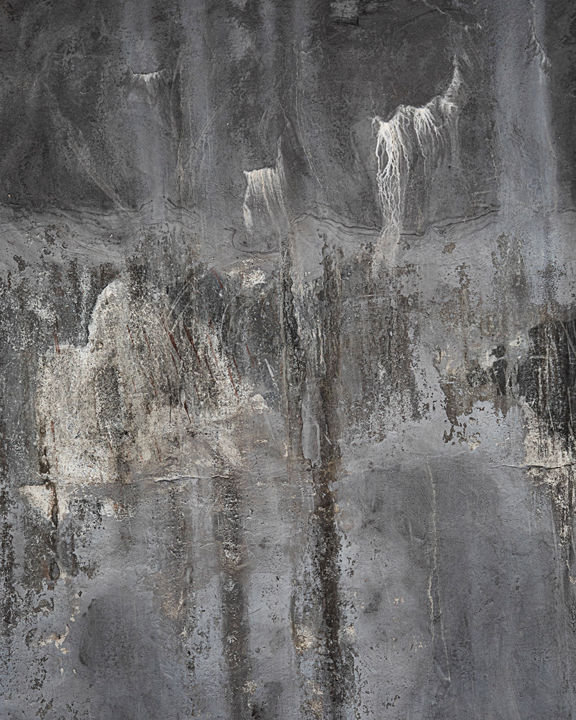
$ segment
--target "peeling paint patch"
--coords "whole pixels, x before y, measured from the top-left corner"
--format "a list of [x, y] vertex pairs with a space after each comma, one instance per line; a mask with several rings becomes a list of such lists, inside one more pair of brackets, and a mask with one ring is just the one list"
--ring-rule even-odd
[[189, 326], [182, 321], [172, 328], [167, 306], [160, 301], [135, 302], [123, 281], [113, 281], [99, 296], [90, 321], [88, 343], [84, 346], [61, 345], [44, 357], [37, 401], [37, 414], [40, 438], [50, 475], [60, 490], [93, 483], [132, 482], [148, 477], [174, 475], [203, 477], [238, 465], [241, 459], [225, 421], [252, 405], [250, 389], [233, 368], [233, 361], [222, 352], [219, 338], [213, 329], [196, 321]]

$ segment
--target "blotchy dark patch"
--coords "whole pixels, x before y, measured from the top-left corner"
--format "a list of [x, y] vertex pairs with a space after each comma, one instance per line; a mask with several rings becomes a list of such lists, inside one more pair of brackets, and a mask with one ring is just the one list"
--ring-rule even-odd
[[[531, 350], [527, 359], [519, 366], [517, 376], [517, 391], [537, 415], [541, 431], [571, 457], [576, 449], [573, 420], [573, 410], [576, 406], [576, 317], [571, 316], [563, 320], [549, 318], [530, 329]], [[560, 544], [559, 552], [562, 559], [563, 575], [561, 585], [571, 627], [576, 630], [576, 600], [573, 588], [576, 555], [574, 547], [574, 516], [576, 496], [571, 462], [567, 461], [565, 466], [548, 468], [544, 465], [531, 467], [531, 473], [539, 481], [549, 486], [552, 500], [552, 509]]]
[[576, 409], [576, 317], [565, 320], [550, 319], [533, 327], [529, 332], [532, 347], [528, 358], [519, 365], [517, 376], [517, 391], [538, 416], [551, 436], [560, 440], [565, 450], [570, 451], [574, 450], [573, 409]]
[[500, 344], [493, 348], [490, 354], [493, 363], [487, 368], [483, 367], [475, 360], [469, 362], [462, 372], [449, 374], [441, 379], [440, 386], [444, 394], [445, 399], [446, 415], [451, 424], [451, 431], [443, 433], [445, 442], [455, 442], [455, 440], [467, 440], [467, 423], [461, 420], [461, 416], [468, 416], [472, 413], [475, 403], [485, 401], [492, 402], [498, 411], [506, 413], [513, 401], [515, 392], [513, 378], [514, 371], [507, 358], [505, 346]]

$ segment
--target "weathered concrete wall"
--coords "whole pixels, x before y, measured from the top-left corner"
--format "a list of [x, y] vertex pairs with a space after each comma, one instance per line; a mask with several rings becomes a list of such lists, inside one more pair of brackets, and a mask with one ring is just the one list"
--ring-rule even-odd
[[14, 0], [0, 5], [0, 120], [1, 610], [0, 719], [138, 720], [231, 719], [549, 720], [575, 717], [576, 573], [573, 537], [576, 379], [575, 194], [576, 10], [563, 0], [61, 0], [57, 3]]

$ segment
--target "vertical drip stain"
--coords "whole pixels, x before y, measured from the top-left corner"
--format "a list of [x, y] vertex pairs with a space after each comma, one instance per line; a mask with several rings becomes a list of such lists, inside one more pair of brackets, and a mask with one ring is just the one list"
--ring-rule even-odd
[[346, 695], [346, 672], [340, 640], [340, 629], [339, 564], [341, 544], [336, 523], [336, 507], [332, 485], [338, 478], [340, 463], [338, 408], [341, 353], [341, 277], [333, 258], [325, 249], [323, 280], [321, 295], [321, 323], [318, 335], [320, 356], [323, 364], [321, 371], [319, 388], [320, 404], [318, 421], [320, 441], [320, 465], [312, 471], [315, 493], [315, 499], [312, 523], [314, 547], [314, 567], [318, 579], [325, 648], [325, 656], [322, 669], [329, 694], [331, 709], [330, 717], [339, 718]]
[[[292, 598], [292, 622], [295, 647], [302, 659], [301, 670], [305, 674], [307, 699], [305, 713], [312, 712], [313, 716], [338, 719], [344, 716], [344, 708], [350, 693], [350, 672], [341, 644], [341, 603], [339, 587], [341, 542], [336, 520], [337, 510], [333, 487], [339, 476], [341, 460], [340, 456], [338, 407], [340, 378], [342, 309], [340, 272], [335, 258], [324, 247], [323, 258], [323, 273], [314, 302], [318, 310], [317, 320], [310, 326], [298, 327], [290, 274], [291, 266], [289, 250], [284, 253], [283, 303], [284, 376], [290, 441], [290, 455], [304, 472], [310, 472], [313, 491], [313, 505], [308, 523], [307, 563], [302, 581], [302, 591]], [[312, 411], [318, 430], [318, 457], [311, 461], [304, 457], [302, 445], [302, 397], [305, 384], [312, 398]], [[305, 355], [300, 340], [300, 332], [310, 337], [310, 352]]]
[[293, 459], [301, 456], [302, 448], [302, 395], [306, 372], [306, 362], [305, 353], [301, 344], [293, 290], [293, 283], [291, 274], [292, 266], [291, 252], [288, 244], [285, 240], [282, 249], [281, 305], [282, 360], [285, 400], [287, 411], [289, 458]]
[[[49, 589], [54, 589], [54, 583], [60, 578], [59, 556], [59, 544], [60, 538], [59, 533], [60, 513], [57, 486], [52, 477], [52, 468], [47, 456], [46, 437], [46, 429], [43, 424], [39, 429], [39, 451], [38, 464], [39, 474], [43, 481], [43, 487], [48, 497], [48, 511], [47, 515], [50, 522], [46, 531], [45, 542], [46, 554], [43, 559], [42, 565], [44, 578]], [[51, 437], [54, 438], [55, 434], [53, 421], [51, 424]]]
[[[15, 560], [13, 542], [12, 526], [10, 522], [10, 500], [8, 488], [8, 465], [4, 445], [0, 442], [0, 565], [2, 569], [2, 590], [1, 597], [2, 627], [2, 635], [8, 638], [17, 620], [16, 609], [17, 596], [14, 581], [14, 572]], [[1, 433], [0, 438], [4, 437], [5, 433]], [[10, 647], [7, 643], [7, 652]]]
[[238, 480], [235, 476], [215, 476], [213, 480], [214, 494], [214, 534], [219, 548], [220, 576], [220, 587], [222, 610], [222, 644], [229, 680], [231, 720], [240, 720], [246, 716], [247, 706], [246, 699], [246, 689], [250, 671], [248, 656], [248, 630], [246, 624], [246, 604], [242, 578], [243, 556], [243, 539], [241, 502], [237, 484]]

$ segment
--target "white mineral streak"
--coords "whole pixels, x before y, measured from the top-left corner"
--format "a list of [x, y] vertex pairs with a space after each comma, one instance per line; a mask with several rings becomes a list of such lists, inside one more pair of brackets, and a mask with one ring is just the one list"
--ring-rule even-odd
[[387, 122], [376, 116], [373, 121], [377, 129], [376, 151], [378, 192], [383, 214], [383, 225], [380, 242], [374, 262], [381, 263], [385, 244], [396, 242], [399, 238], [402, 228], [407, 190], [411, 171], [418, 156], [423, 159], [424, 173], [429, 174], [445, 154], [452, 150], [456, 140], [457, 119], [460, 112], [465, 91], [465, 86], [458, 62], [455, 62], [451, 82], [444, 93], [434, 97], [422, 107], [401, 105]]
[[162, 69], [152, 72], [131, 72], [131, 76], [133, 87], [139, 88], [147, 93], [151, 97], [158, 91], [165, 76], [165, 71]]
[[[114, 281], [101, 292], [91, 317], [88, 341], [85, 346], [63, 345], [47, 353], [42, 362], [37, 399], [37, 421], [39, 429], [39, 446], [50, 464], [50, 478], [57, 488], [58, 502], [67, 508], [67, 497], [79, 484], [125, 482], [168, 477], [209, 477], [235, 466], [240, 460], [233, 436], [234, 418], [245, 409], [251, 410], [253, 392], [240, 378], [234, 364], [222, 351], [216, 330], [194, 321], [187, 329], [194, 343], [194, 348], [183, 330], [171, 334], [164, 319], [168, 314], [162, 303], [141, 302], [136, 308], [123, 281]], [[26, 488], [23, 492], [42, 513], [49, 514], [48, 497], [44, 489]]]
[[158, 71], [142, 73], [133, 72], [133, 77], [138, 80], [141, 80], [147, 85], [157, 80], [161, 79], [164, 70], [158, 70]]
[[246, 179], [246, 187], [243, 206], [244, 225], [249, 234], [253, 234], [256, 228], [256, 216], [260, 216], [265, 227], [271, 227], [278, 232], [282, 231], [288, 221], [288, 213], [285, 198], [286, 181], [282, 156], [279, 150], [275, 167], [267, 167], [244, 172]]
[[539, 33], [537, 30], [537, 26], [541, 26], [542, 22], [538, 15], [537, 9], [533, 1], [530, 2], [531, 10], [531, 16], [529, 22], [530, 36], [527, 50], [532, 53], [537, 60], [541, 70], [546, 73], [551, 69], [551, 63], [542, 43], [539, 38]]

